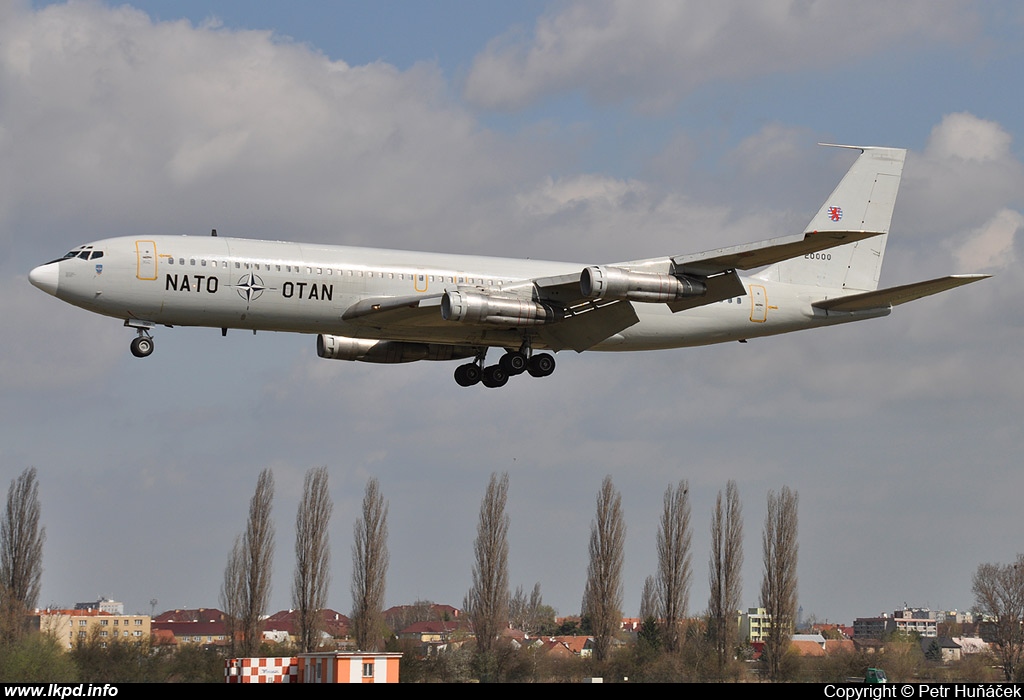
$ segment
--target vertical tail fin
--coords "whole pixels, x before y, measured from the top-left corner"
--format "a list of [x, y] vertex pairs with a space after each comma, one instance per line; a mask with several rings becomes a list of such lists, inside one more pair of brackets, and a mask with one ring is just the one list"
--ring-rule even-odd
[[905, 149], [874, 147], [842, 146], [834, 144], [820, 144], [858, 150], [861, 154], [806, 228], [805, 233], [828, 231], [875, 231], [882, 235], [815, 254], [787, 260], [768, 268], [757, 277], [788, 283], [861, 291], [877, 290], [880, 270], [906, 153]]

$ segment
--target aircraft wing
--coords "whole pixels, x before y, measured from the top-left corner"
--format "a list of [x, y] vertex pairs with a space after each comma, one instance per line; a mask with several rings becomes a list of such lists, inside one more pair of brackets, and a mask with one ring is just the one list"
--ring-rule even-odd
[[[572, 349], [580, 353], [640, 321], [631, 303], [622, 301], [599, 302], [582, 298], [579, 286], [579, 273], [561, 276], [535, 279], [536, 294], [557, 316], [557, 321], [535, 327], [535, 334], [545, 346], [553, 350]], [[342, 319], [352, 324], [375, 328], [450, 328], [450, 321], [443, 320], [440, 307], [443, 294], [369, 298], [355, 303], [342, 314]], [[494, 325], [468, 323], [481, 330], [496, 330]]]
[[361, 300], [348, 308], [342, 315], [342, 319], [353, 324], [381, 328], [388, 326], [430, 326], [442, 324], [440, 308], [442, 294], [370, 298]]
[[881, 231], [813, 231], [806, 233], [713, 250], [695, 254], [681, 255], [670, 258], [678, 271], [689, 274], [710, 275], [727, 272], [734, 269], [748, 270], [880, 235]]
[[978, 274], [955, 275], [869, 292], [838, 297], [814, 302], [812, 306], [829, 311], [840, 311], [849, 312], [892, 307], [987, 278], [992, 275]]

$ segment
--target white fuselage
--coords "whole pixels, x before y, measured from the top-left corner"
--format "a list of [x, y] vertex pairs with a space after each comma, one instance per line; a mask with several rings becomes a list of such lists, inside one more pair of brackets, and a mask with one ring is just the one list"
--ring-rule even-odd
[[[524, 329], [486, 327], [442, 320], [439, 304], [430, 323], [375, 326], [344, 321], [342, 314], [360, 300], [394, 297], [418, 297], [436, 300], [445, 289], [476, 288], [491, 294], [521, 288], [537, 278], [579, 273], [584, 264], [213, 237], [157, 236], [145, 238], [122, 237], [97, 241], [83, 248], [87, 254], [62, 259], [33, 270], [33, 283], [69, 303], [106, 316], [157, 324], [279, 331], [471, 346], [519, 347]], [[888, 308], [856, 313], [831, 313], [812, 307], [810, 303], [844, 292], [743, 277], [744, 295], [674, 313], [663, 303], [632, 303], [639, 321], [590, 348], [608, 351], [646, 350], [703, 345], [775, 334], [885, 315]]]

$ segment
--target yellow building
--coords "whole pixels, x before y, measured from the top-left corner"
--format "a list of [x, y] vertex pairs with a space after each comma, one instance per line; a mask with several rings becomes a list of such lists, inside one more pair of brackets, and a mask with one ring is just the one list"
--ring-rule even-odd
[[66, 649], [71, 649], [77, 644], [94, 638], [104, 647], [114, 641], [137, 643], [149, 642], [151, 632], [151, 618], [147, 615], [118, 615], [96, 610], [45, 609], [36, 611], [32, 618], [32, 626], [41, 632], [52, 636]]

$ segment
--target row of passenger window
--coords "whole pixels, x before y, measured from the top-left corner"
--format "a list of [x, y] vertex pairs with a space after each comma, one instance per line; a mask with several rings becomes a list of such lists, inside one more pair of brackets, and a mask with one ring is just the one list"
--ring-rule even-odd
[[[338, 270], [331, 268], [284, 264], [256, 263], [234, 261], [233, 265], [235, 269], [301, 274], [304, 266], [306, 275], [315, 275], [362, 277], [385, 279], [414, 280], [420, 282], [445, 282], [463, 284], [478, 284], [494, 285], [493, 279], [422, 274], [366, 271], [360, 270]], [[227, 261], [188, 258], [188, 265], [195, 266], [228, 269], [232, 265]], [[186, 265], [186, 258], [166, 257], [167, 265]]]

